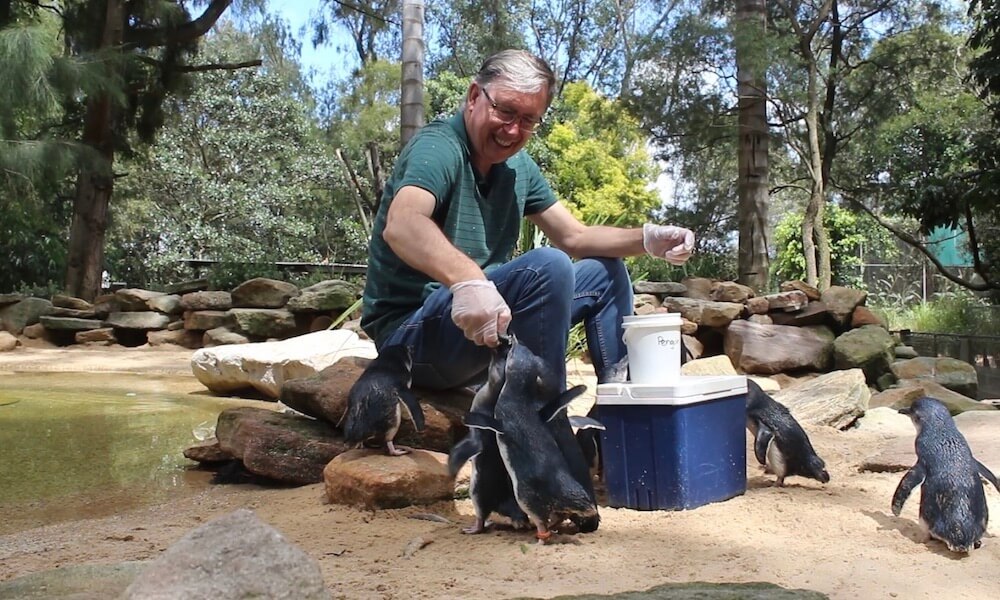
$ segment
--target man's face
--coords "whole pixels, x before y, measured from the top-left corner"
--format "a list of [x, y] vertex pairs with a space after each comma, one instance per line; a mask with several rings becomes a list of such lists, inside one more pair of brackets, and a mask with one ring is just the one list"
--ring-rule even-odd
[[468, 93], [466, 126], [472, 148], [474, 163], [484, 174], [488, 167], [506, 160], [518, 152], [526, 144], [533, 132], [534, 124], [539, 123], [547, 107], [547, 91], [543, 90], [532, 94], [515, 91], [507, 87], [501, 82], [494, 82], [482, 87], [475, 83], [471, 84]]

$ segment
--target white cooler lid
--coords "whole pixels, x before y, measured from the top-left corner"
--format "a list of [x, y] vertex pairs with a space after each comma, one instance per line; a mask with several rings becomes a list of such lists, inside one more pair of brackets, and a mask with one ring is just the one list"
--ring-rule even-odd
[[747, 394], [746, 376], [685, 376], [681, 375], [674, 384], [652, 384], [606, 383], [597, 385], [596, 400], [597, 405], [684, 405], [714, 399]]

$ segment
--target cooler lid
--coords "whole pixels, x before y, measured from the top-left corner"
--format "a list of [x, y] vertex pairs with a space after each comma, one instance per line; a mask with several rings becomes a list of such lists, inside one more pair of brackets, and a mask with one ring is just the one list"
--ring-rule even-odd
[[681, 375], [673, 384], [652, 384], [606, 383], [597, 385], [596, 399], [597, 405], [678, 405], [691, 404], [707, 400], [747, 394], [746, 376], [685, 376]]

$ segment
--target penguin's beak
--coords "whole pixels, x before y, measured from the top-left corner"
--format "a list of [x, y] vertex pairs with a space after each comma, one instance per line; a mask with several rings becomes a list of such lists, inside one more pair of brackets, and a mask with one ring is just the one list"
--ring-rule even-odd
[[906, 407], [898, 409], [898, 413], [900, 414], [909, 416], [911, 413], [911, 408], [909, 407]]

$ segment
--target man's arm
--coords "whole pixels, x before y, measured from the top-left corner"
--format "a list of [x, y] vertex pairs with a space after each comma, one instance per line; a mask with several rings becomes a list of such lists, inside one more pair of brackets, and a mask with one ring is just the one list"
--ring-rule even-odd
[[539, 213], [528, 216], [529, 220], [541, 229], [554, 246], [576, 258], [597, 256], [615, 258], [645, 254], [642, 227], [633, 229], [607, 226], [587, 226], [574, 217], [561, 203], [557, 202]]
[[449, 241], [432, 218], [436, 198], [429, 192], [416, 186], [404, 186], [396, 193], [388, 210], [383, 238], [396, 255], [408, 265], [449, 287], [460, 282], [486, 278], [479, 266]]

